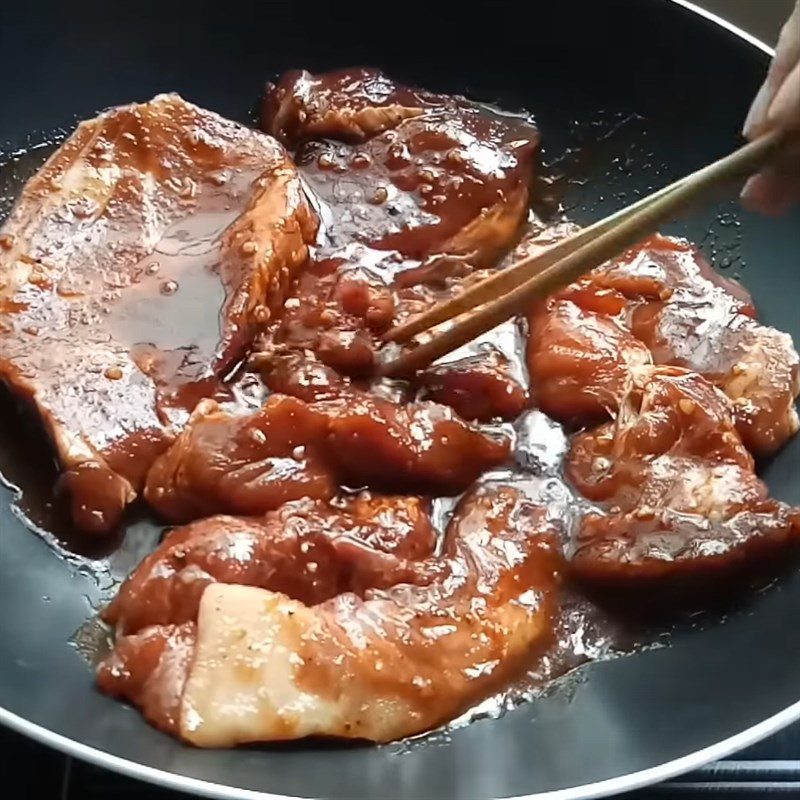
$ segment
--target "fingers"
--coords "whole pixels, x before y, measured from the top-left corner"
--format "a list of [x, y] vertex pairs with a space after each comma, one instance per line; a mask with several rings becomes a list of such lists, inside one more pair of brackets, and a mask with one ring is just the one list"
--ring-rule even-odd
[[[772, 128], [800, 131], [800, 0], [798, 0], [790, 17], [782, 29], [775, 55], [764, 83], [755, 97], [746, 119], [743, 130], [745, 136], [752, 140]], [[793, 203], [800, 200], [800, 151], [795, 150], [784, 156], [780, 162], [749, 179], [742, 190], [741, 200], [746, 209], [769, 215], [779, 215], [785, 213]]]
[[769, 80], [766, 80], [760, 88], [750, 108], [744, 124], [742, 132], [745, 137], [751, 140], [759, 135], [763, 127], [775, 91]]
[[742, 204], [749, 210], [772, 216], [776, 216], [785, 213], [794, 202], [800, 201], [800, 149], [792, 148], [779, 162], [749, 179], [742, 190], [741, 197]]
[[800, 130], [800, 61], [798, 61], [781, 85], [769, 107], [767, 118], [768, 125], [788, 130]]
[[774, 169], [770, 169], [751, 177], [744, 186], [741, 195], [741, 202], [746, 209], [770, 216], [778, 216], [786, 213], [794, 202], [800, 199], [800, 186], [795, 177]]
[[[771, 123], [770, 115], [773, 104], [787, 79], [800, 62], [800, 0], [798, 0], [792, 13], [782, 29], [776, 50], [776, 54], [771, 64], [765, 81], [755, 98], [746, 119], [742, 132], [748, 139], [752, 139], [764, 132]], [[790, 101], [782, 100], [784, 104]]]
[[790, 70], [800, 59], [800, 1], [798, 1], [792, 13], [782, 29], [776, 48], [776, 54], [770, 68], [770, 72], [773, 82], [779, 85]]

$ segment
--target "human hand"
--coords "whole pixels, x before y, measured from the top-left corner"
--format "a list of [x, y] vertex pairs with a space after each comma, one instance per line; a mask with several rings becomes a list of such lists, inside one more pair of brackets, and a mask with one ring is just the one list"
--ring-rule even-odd
[[[793, 12], [782, 29], [775, 55], [765, 81], [753, 102], [744, 125], [743, 132], [746, 138], [752, 140], [770, 129], [777, 128], [800, 131], [800, 0], [798, 0]], [[775, 164], [749, 179], [742, 191], [741, 201], [749, 209], [772, 215], [784, 213], [796, 201], [800, 200], [800, 148], [793, 148]]]

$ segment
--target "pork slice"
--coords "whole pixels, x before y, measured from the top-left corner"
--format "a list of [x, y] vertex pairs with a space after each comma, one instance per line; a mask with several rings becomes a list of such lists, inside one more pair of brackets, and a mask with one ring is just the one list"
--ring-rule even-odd
[[176, 95], [161, 95], [146, 103], [115, 108], [83, 123], [27, 184], [0, 235], [0, 378], [37, 413], [53, 441], [78, 528], [99, 533], [115, 527], [126, 504], [134, 498], [153, 459], [166, 447], [199, 398], [215, 391], [219, 381], [243, 356], [253, 336], [283, 301], [283, 294], [316, 232], [316, 219], [306, 203], [296, 171], [284, 148], [270, 137], [192, 105]]
[[423, 114], [426, 107], [437, 104], [442, 97], [400, 86], [375, 68], [348, 68], [318, 75], [314, 75], [305, 70], [293, 70], [283, 74], [277, 82], [267, 84], [262, 107], [262, 128], [284, 141], [294, 143], [303, 138], [326, 137], [352, 141], [360, 141], [397, 126], [401, 121]]
[[432, 555], [437, 539], [429, 514], [428, 502], [418, 497], [374, 495], [365, 492], [355, 497], [340, 497], [329, 503], [306, 498], [289, 502], [261, 517], [211, 516], [170, 531], [160, 546], [146, 557], [122, 586], [113, 602], [103, 611], [103, 619], [115, 626], [117, 636], [135, 633], [150, 625], [177, 624], [196, 621], [202, 591], [212, 582], [259, 586], [313, 605], [348, 590], [363, 595], [368, 589], [387, 588], [397, 583], [423, 583], [433, 577], [431, 569], [416, 566], [418, 560]]
[[262, 109], [261, 127], [296, 148], [297, 162], [321, 209], [330, 246], [339, 250], [353, 242], [416, 259], [443, 253], [470, 256], [479, 265], [491, 264], [513, 245], [527, 214], [529, 196], [539, 145], [539, 132], [526, 118], [506, 116], [463, 98], [434, 94], [403, 86], [375, 69], [353, 68], [317, 75], [295, 71], [284, 74], [275, 85], [269, 86]]
[[217, 584], [207, 587], [200, 602], [195, 652], [182, 699], [179, 736], [198, 747], [211, 747], [318, 736], [387, 741], [423, 732], [450, 719], [535, 663], [553, 637], [561, 563], [556, 534], [544, 505], [505, 485], [481, 487], [462, 500], [447, 531], [444, 555], [438, 559], [442, 575], [425, 586], [400, 585], [367, 593], [365, 599], [348, 593], [311, 607], [262, 589]]
[[762, 559], [797, 547], [798, 511], [769, 497], [767, 487], [755, 474], [753, 460], [739, 435], [734, 405], [725, 394], [700, 375], [681, 368], [652, 366], [635, 369], [615, 421], [575, 436], [566, 459], [566, 475], [583, 495], [605, 508], [604, 513], [590, 513], [581, 521], [570, 566], [576, 578], [605, 589], [648, 589], [656, 581], [663, 589], [676, 588], [674, 581], [689, 581], [705, 592], [713, 580], [755, 564]]
[[655, 363], [679, 365], [694, 370], [709, 379], [734, 401], [737, 425], [747, 447], [756, 455], [769, 455], [781, 447], [800, 427], [795, 402], [800, 390], [800, 362], [791, 337], [758, 321], [752, 298], [741, 285], [716, 273], [695, 247], [682, 240], [654, 235], [641, 245], [591, 274], [591, 283], [620, 291], [628, 298], [628, 324], [634, 335], [650, 349]]

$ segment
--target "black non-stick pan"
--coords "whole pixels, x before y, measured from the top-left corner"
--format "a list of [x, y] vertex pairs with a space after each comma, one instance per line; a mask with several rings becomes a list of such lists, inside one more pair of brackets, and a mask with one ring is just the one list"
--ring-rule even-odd
[[[376, 65], [402, 81], [534, 112], [544, 134], [546, 160], [577, 174], [564, 199], [578, 221], [590, 220], [733, 149], [748, 104], [769, 63], [766, 49], [671, 0], [495, 0], [491, 3], [294, 0], [290, 2], [139, 0], [133, 3], [18, 0], [0, 10], [0, 142], [8, 155], [108, 106], [171, 91], [235, 119], [249, 120], [264, 80], [291, 66], [320, 70], [354, 64]], [[192, 750], [150, 728], [134, 710], [97, 693], [76, 632], [91, 615], [111, 580], [105, 570], [65, 559], [18, 518], [11, 490], [0, 489], [0, 721], [66, 752], [136, 777], [214, 797], [398, 798], [594, 797], [660, 780], [731, 752], [800, 717], [800, 572], [791, 569], [767, 589], [748, 595], [720, 620], [713, 615], [674, 631], [669, 645], [590, 667], [561, 690], [497, 718], [419, 741], [382, 747], [307, 744], [222, 751]], [[704, 245], [708, 255], [751, 288], [764, 318], [800, 340], [800, 214], [772, 221], [745, 214], [730, 200], [673, 227]], [[777, 497], [800, 504], [800, 437], [762, 468]], [[11, 477], [45, 468], [31, 446], [4, 452]], [[150, 536], [149, 522], [132, 523], [126, 552]], [[3, 405], [4, 429], [16, 428]], [[107, 569], [125, 571], [119, 556]]]

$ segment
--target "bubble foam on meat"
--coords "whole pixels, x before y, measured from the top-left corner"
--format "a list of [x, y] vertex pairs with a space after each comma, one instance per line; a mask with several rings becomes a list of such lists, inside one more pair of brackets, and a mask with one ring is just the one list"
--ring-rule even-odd
[[286, 151], [274, 139], [185, 102], [176, 95], [161, 95], [146, 103], [118, 107], [82, 124], [27, 184], [0, 233], [0, 378], [36, 412], [54, 444], [77, 527], [95, 533], [114, 528], [127, 504], [134, 498], [154, 457], [165, 448], [198, 399], [213, 392], [218, 382], [244, 354], [256, 331], [280, 305], [293, 273], [305, 261], [317, 222], [305, 199], [298, 175]]

